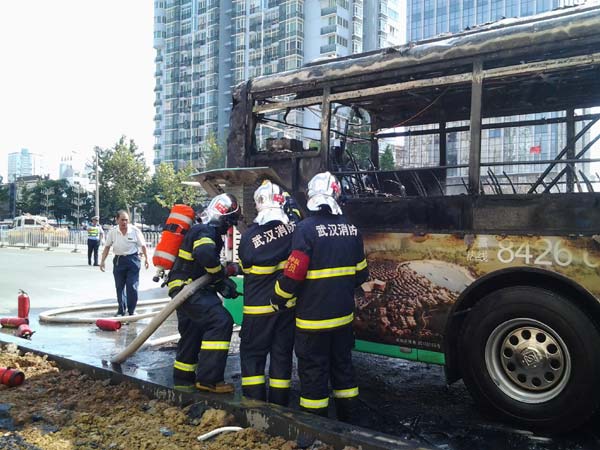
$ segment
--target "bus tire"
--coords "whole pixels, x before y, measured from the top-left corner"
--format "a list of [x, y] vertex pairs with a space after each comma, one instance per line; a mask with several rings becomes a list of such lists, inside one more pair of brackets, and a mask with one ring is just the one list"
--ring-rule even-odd
[[600, 333], [592, 320], [572, 302], [553, 292], [534, 286], [515, 286], [501, 289], [486, 295], [468, 315], [460, 337], [461, 368], [464, 381], [472, 396], [479, 405], [522, 427], [557, 432], [573, 429], [591, 417], [600, 404]]

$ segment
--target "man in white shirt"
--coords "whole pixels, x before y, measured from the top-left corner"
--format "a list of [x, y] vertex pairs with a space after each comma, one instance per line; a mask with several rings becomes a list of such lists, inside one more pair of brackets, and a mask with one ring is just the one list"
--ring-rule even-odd
[[[145, 268], [148, 269], [149, 265], [145, 240], [140, 230], [129, 223], [129, 215], [125, 210], [119, 210], [116, 216], [117, 226], [107, 232], [105, 246], [102, 255], [100, 266], [101, 271], [105, 272], [105, 261], [111, 247], [113, 245], [113, 272], [116, 288], [118, 304], [117, 315], [125, 315], [126, 310], [130, 316], [134, 314], [138, 299], [138, 289], [140, 265], [141, 264], [139, 254], [141, 248], [145, 261]], [[124, 289], [126, 294], [126, 306], [123, 297]]]

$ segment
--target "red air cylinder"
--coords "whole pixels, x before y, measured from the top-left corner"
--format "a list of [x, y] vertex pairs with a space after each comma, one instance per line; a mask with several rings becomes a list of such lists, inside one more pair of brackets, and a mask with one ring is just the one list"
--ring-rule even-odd
[[11, 328], [17, 328], [21, 325], [24, 324], [28, 324], [29, 322], [27, 318], [15, 317], [10, 317], [6, 318], [0, 318], [0, 324], [2, 327]]
[[107, 331], [115, 331], [120, 329], [121, 327], [121, 322], [116, 320], [106, 319], [99, 319], [96, 321], [96, 325], [102, 330]]
[[153, 264], [160, 269], [165, 270], [171, 269], [177, 255], [185, 234], [191, 227], [193, 223], [195, 214], [193, 209], [189, 206], [181, 204], [176, 204], [173, 207], [167, 220], [159, 242], [156, 247], [153, 257]]
[[23, 372], [18, 370], [4, 367], [0, 367], [0, 383], [6, 385], [10, 387], [15, 387], [20, 385], [24, 382], [25, 376]]
[[19, 325], [15, 334], [19, 337], [27, 339], [30, 339], [34, 331], [30, 328], [28, 324], [22, 324], [20, 325]]

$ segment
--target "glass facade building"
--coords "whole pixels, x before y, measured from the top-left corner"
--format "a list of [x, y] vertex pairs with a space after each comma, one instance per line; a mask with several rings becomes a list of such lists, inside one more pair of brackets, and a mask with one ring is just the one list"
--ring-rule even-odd
[[[457, 33], [477, 26], [507, 18], [527, 16], [545, 12], [557, 8], [585, 3], [583, 0], [407, 0], [407, 41], [420, 41], [446, 34]], [[506, 164], [498, 169], [508, 174], [523, 178], [538, 174], [543, 166], [533, 162], [553, 159], [566, 144], [566, 125], [554, 123], [519, 127], [488, 129], [482, 130], [481, 143], [481, 163], [505, 161], [510, 162], [519, 162], [524, 164]], [[439, 157], [439, 135], [408, 136], [400, 159], [396, 163], [404, 167], [419, 167], [437, 165]], [[470, 137], [469, 131], [447, 133], [447, 164], [451, 166], [468, 164]], [[565, 111], [552, 111], [547, 113], [491, 119], [484, 119], [484, 123], [513, 122], [564, 117]], [[448, 170], [448, 177], [466, 177], [467, 170], [462, 168]], [[467, 122], [446, 123], [446, 127], [469, 125]], [[576, 145], [580, 149], [589, 139], [589, 133]], [[428, 126], [410, 127], [414, 131], [424, 129]], [[583, 126], [583, 122], [578, 122], [576, 132]]]
[[[155, 95], [154, 164], [169, 160], [178, 167], [191, 162], [197, 168], [204, 167], [203, 150], [211, 134], [222, 144], [227, 137], [232, 87], [250, 78], [298, 68], [315, 59], [341, 56], [402, 43], [405, 35], [402, 25], [404, 19], [403, 0], [164, 0], [155, 2], [154, 45], [156, 50]], [[304, 123], [303, 113], [297, 111], [286, 118], [290, 123]]]

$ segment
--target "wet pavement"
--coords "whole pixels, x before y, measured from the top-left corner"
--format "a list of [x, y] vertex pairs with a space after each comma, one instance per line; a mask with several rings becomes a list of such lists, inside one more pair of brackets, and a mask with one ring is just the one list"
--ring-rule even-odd
[[[433, 447], [452, 450], [485, 449], [575, 450], [600, 449], [600, 418], [595, 418], [577, 431], [558, 437], [542, 436], [508, 426], [478, 411], [462, 382], [446, 387], [442, 367], [365, 354], [356, 353], [354, 358], [361, 394], [357, 425], [405, 438], [417, 438]], [[0, 248], [0, 317], [16, 316], [18, 288], [26, 290], [31, 298], [31, 327], [35, 332], [29, 345], [41, 351], [71, 358], [95, 366], [110, 367], [109, 360], [129, 344], [151, 319], [125, 325], [117, 332], [100, 331], [94, 324], [39, 324], [39, 313], [52, 309], [73, 305], [107, 303], [107, 309], [93, 314], [109, 316], [115, 312], [114, 288], [110, 265], [104, 274], [95, 267], [88, 267], [84, 255], [61, 250], [52, 251]], [[169, 343], [153, 347], [143, 347], [117, 369], [138, 378], [172, 386], [171, 369], [175, 353], [175, 344]], [[140, 301], [165, 298], [166, 292], [152, 281], [152, 271], [142, 270], [140, 284]], [[240, 376], [238, 350], [235, 339], [227, 365], [226, 379], [234, 382], [240, 391]], [[176, 323], [173, 316], [153, 334], [152, 339], [176, 333]], [[294, 370], [292, 404], [297, 404], [298, 380]], [[0, 334], [12, 334], [13, 330], [2, 328]], [[151, 308], [159, 311], [160, 305]], [[145, 312], [142, 307], [137, 312]]]

